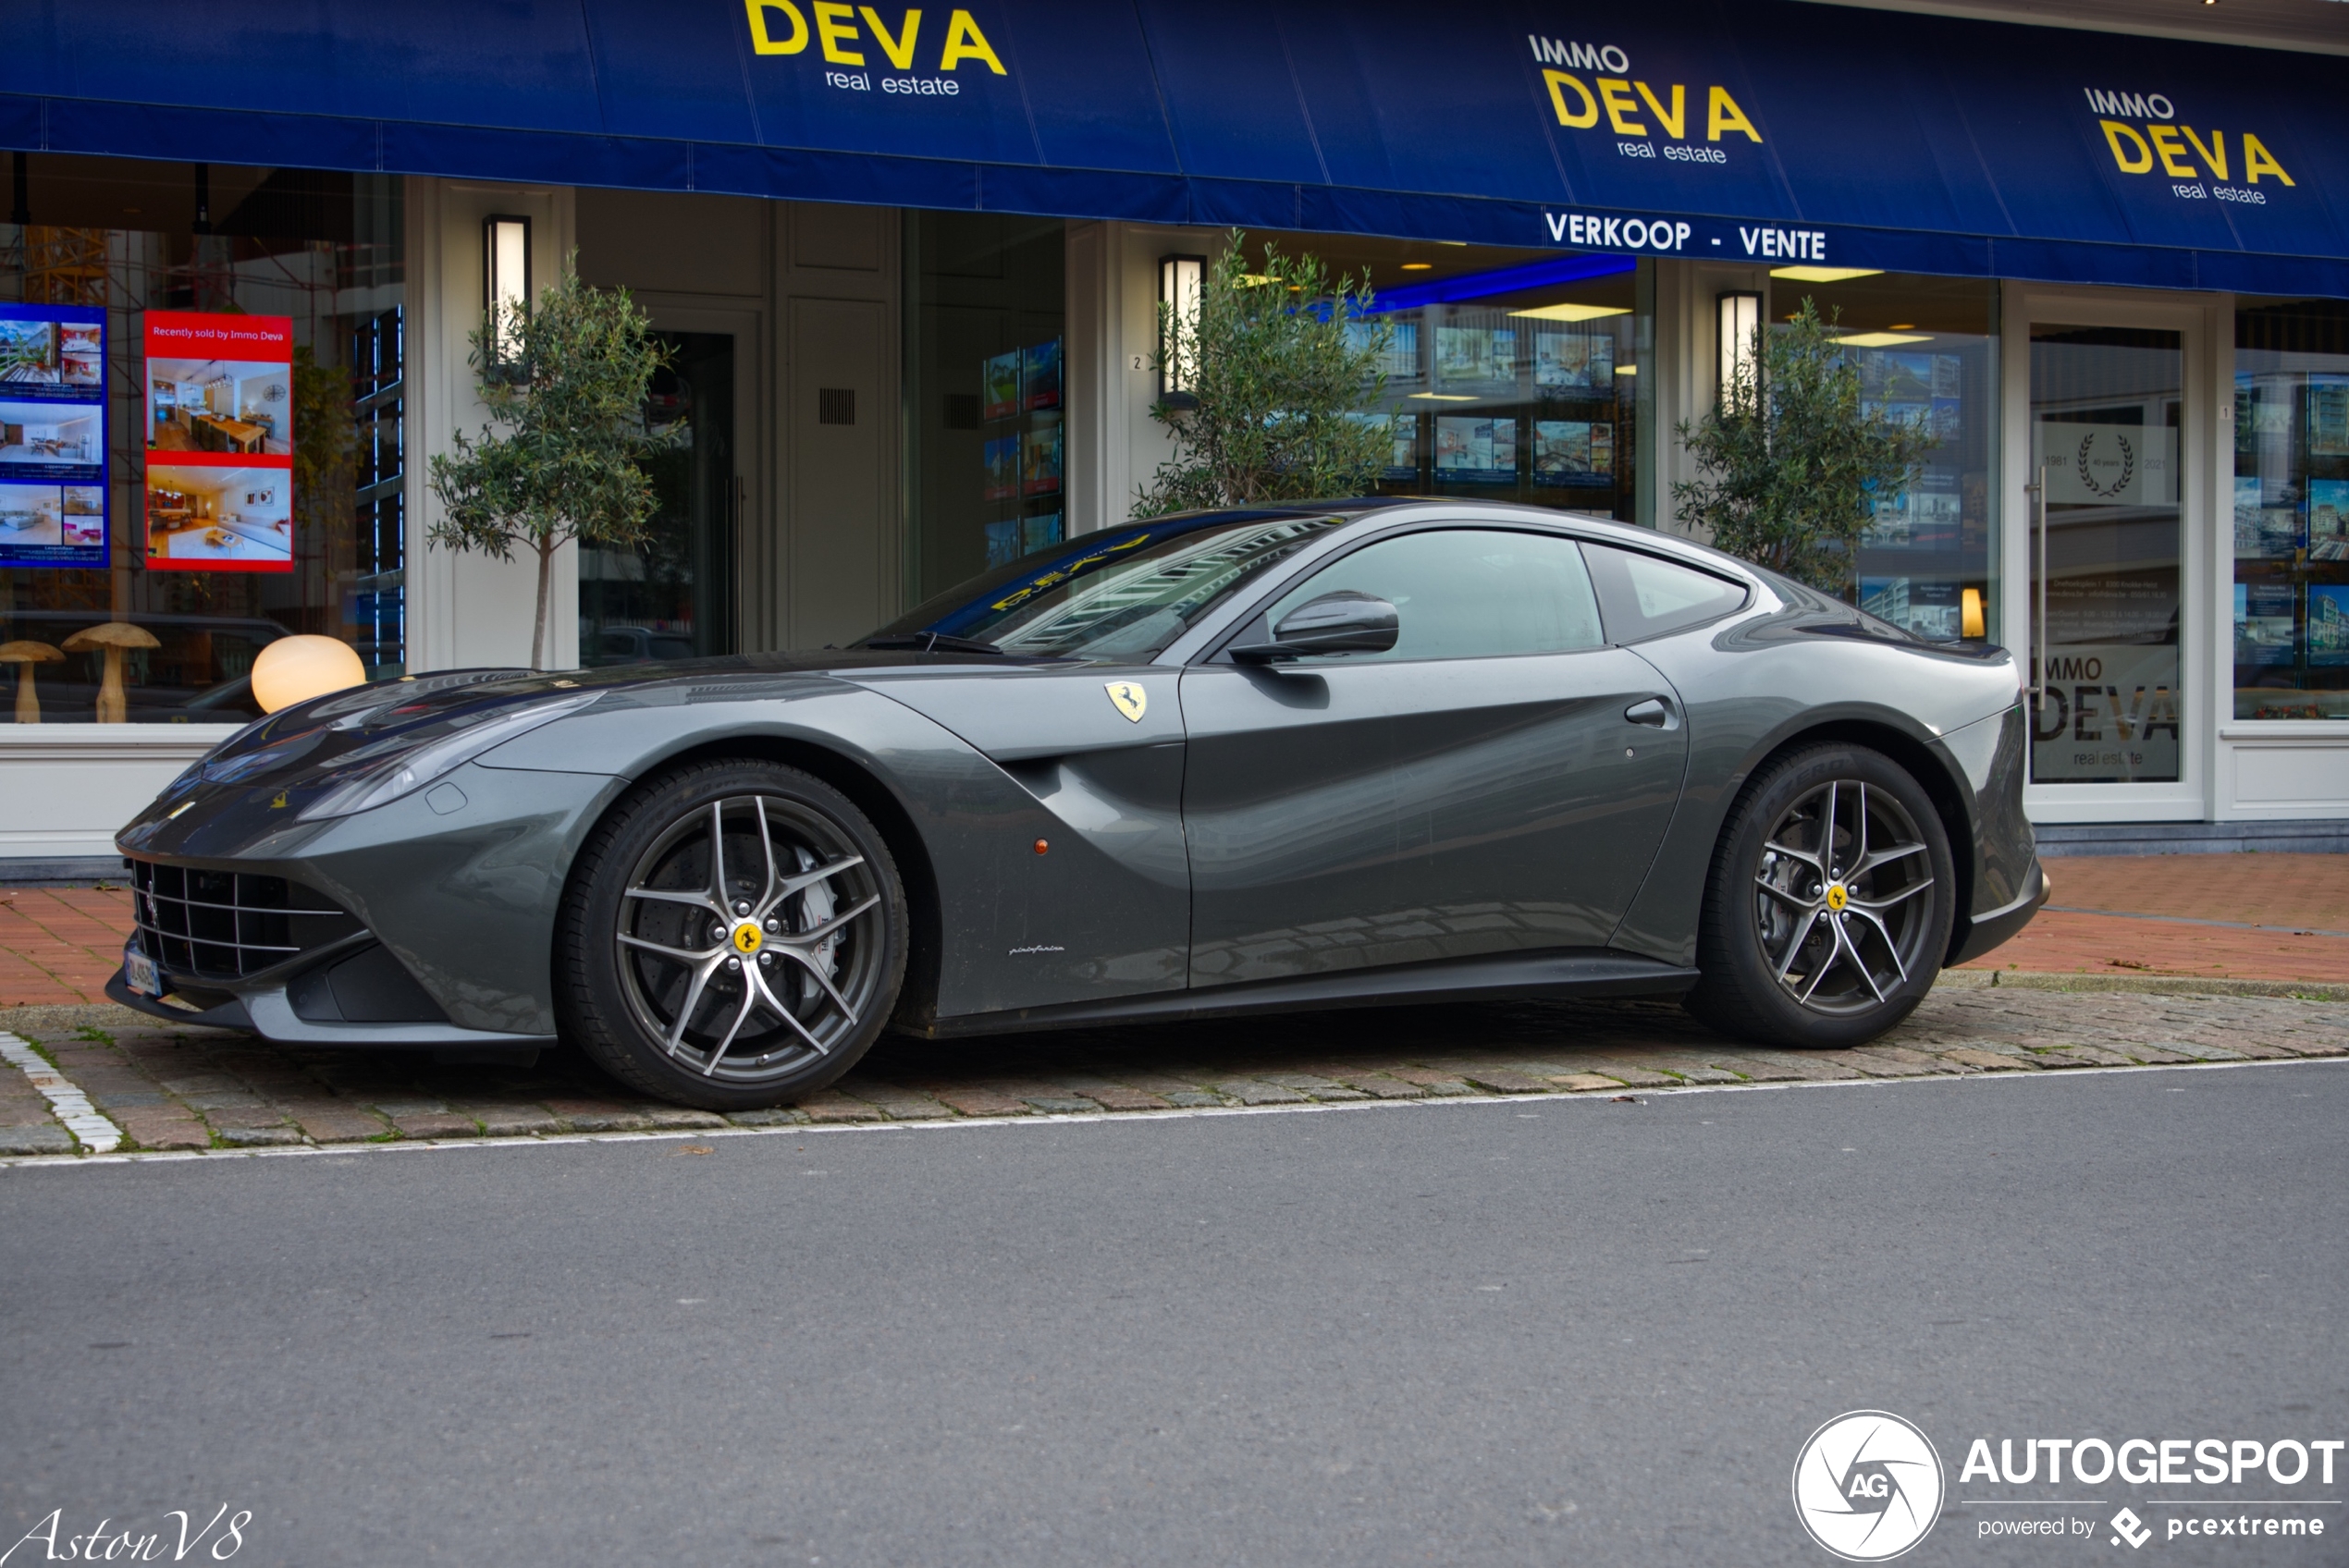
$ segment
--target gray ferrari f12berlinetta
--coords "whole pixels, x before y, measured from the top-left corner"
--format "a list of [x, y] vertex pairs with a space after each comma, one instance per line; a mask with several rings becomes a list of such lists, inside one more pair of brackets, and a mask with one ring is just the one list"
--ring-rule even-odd
[[1567, 996], [1676, 996], [1715, 1028], [1786, 1047], [1852, 1045], [1896, 1025], [1937, 974], [2012, 936], [2048, 897], [2022, 802], [2026, 733], [2015, 661], [1998, 646], [1928, 642], [1725, 555], [1639, 528], [1544, 509], [1448, 501], [1354, 501], [1187, 514], [1102, 530], [996, 569], [848, 647], [550, 673], [468, 669], [375, 682], [289, 706], [244, 729], [175, 781], [117, 837], [134, 878], [137, 926], [109, 995], [154, 1014], [317, 1045], [521, 1053], [569, 1040], [629, 1085], [684, 1104], [728, 1110], [783, 1103], [832, 1081], [888, 1027], [933, 1037], [1371, 1004]]

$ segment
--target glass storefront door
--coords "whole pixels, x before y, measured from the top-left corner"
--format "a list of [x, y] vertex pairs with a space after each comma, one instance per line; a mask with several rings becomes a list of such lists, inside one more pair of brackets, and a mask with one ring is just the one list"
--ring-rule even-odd
[[626, 547], [583, 547], [580, 557], [580, 658], [584, 667], [638, 663], [733, 652], [740, 491], [735, 454], [735, 340], [732, 333], [664, 332], [656, 335], [669, 352], [669, 362], [654, 378], [646, 410], [647, 424], [668, 435], [668, 444], [646, 461], [658, 504], [641, 544]]
[[2181, 470], [2184, 343], [2177, 331], [2035, 323], [2030, 325], [2030, 594], [2033, 698], [2033, 784], [2176, 783], [2183, 778], [2184, 665], [2181, 643], [2184, 524]]

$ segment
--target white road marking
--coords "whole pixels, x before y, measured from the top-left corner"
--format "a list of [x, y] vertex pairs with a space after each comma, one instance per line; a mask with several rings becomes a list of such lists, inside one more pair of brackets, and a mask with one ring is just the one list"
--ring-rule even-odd
[[[241, 1149], [110, 1153], [99, 1157], [32, 1156], [0, 1158], [0, 1169], [199, 1161], [217, 1165], [244, 1160], [332, 1155], [345, 1164], [368, 1157], [411, 1152], [473, 1150], [609, 1143], [646, 1143], [729, 1138], [839, 1136], [864, 1133], [912, 1133], [950, 1130], [1037, 1129], [1105, 1123], [1152, 1123], [1175, 1120], [1387, 1111], [1403, 1113], [1451, 1108], [1547, 1103], [1605, 1105], [1623, 1099], [1598, 1092], [1560, 1091], [1551, 1094], [1435, 1096], [1423, 1099], [1195, 1108], [1128, 1112], [1039, 1113], [1024, 1116], [943, 1118], [900, 1121], [757, 1127], [732, 1126], [395, 1141], [381, 1144], [264, 1146]], [[2206, 1072], [2261, 1068], [2349, 1066], [2349, 1058], [2308, 1058], [2069, 1069], [2038, 1072], [2013, 1071], [1907, 1078], [1691, 1084], [1642, 1091], [1642, 1102], [1694, 1096], [2057, 1082], [2109, 1075]]]
[[20, 1070], [49, 1102], [57, 1119], [68, 1128], [85, 1149], [92, 1154], [112, 1154], [123, 1142], [122, 1129], [96, 1110], [87, 1095], [18, 1036], [0, 1031], [0, 1056]]

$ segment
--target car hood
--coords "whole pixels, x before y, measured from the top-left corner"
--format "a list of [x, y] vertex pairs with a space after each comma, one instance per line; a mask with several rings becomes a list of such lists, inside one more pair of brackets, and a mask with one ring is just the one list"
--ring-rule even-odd
[[406, 749], [525, 708], [557, 705], [583, 713], [604, 696], [667, 688], [693, 689], [797, 674], [819, 678], [978, 662], [969, 657], [889, 650], [828, 649], [724, 656], [547, 672], [505, 668], [463, 669], [370, 683], [292, 705], [245, 727], [189, 768], [157, 802], [174, 802], [202, 788], [313, 788]]

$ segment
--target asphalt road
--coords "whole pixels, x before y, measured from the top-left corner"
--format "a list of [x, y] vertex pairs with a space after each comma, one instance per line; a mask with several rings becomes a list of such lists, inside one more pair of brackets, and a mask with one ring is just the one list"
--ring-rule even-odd
[[[251, 1510], [230, 1562], [253, 1564], [690, 1562], [865, 1565], [1829, 1563], [1796, 1525], [1789, 1477], [1804, 1438], [1840, 1411], [1897, 1411], [1934, 1438], [1951, 1496], [2145, 1501], [2171, 1490], [1960, 1485], [1972, 1437], [2349, 1437], [2349, 1254], [2339, 1206], [2349, 1174], [2349, 1064], [2316, 1063], [1580, 1100], [1436, 1103], [1289, 1114], [901, 1129], [45, 1169], [0, 1172], [0, 1550], [58, 1509], [59, 1554], [77, 1531], [176, 1532], [166, 1511]], [[2139, 1553], [2094, 1540], [1984, 1542], [1980, 1521], [2018, 1513], [1956, 1501], [1906, 1562], [2127, 1562]], [[2143, 1554], [2160, 1564], [2349, 1562], [2349, 1508], [2331, 1507], [2321, 1542], [2155, 1540]], [[2201, 1488], [2208, 1496], [2349, 1498], [2349, 1460], [2334, 1487]]]

